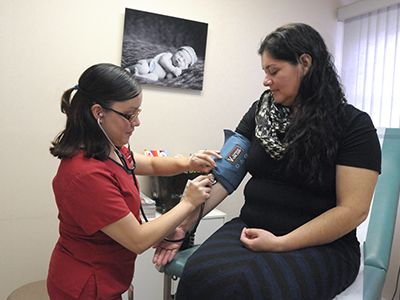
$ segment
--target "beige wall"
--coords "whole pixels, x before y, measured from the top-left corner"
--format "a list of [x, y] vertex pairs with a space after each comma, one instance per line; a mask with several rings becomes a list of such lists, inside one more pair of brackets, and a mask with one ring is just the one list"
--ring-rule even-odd
[[[243, 1], [239, 0], [198, 0], [194, 1], [180, 0], [162, 1], [124, 0], [35, 0], [0, 0], [0, 57], [1, 63], [0, 84], [1, 188], [0, 231], [0, 298], [4, 299], [15, 288], [25, 283], [46, 277], [49, 256], [57, 238], [57, 213], [51, 188], [51, 181], [56, 171], [59, 161], [51, 156], [48, 151], [51, 139], [64, 127], [65, 117], [60, 111], [60, 98], [63, 91], [75, 85], [81, 72], [89, 66], [99, 62], [120, 64], [124, 15], [126, 7], [208, 23], [209, 27], [203, 91], [199, 92], [150, 86], [144, 86], [143, 112], [140, 117], [142, 124], [135, 132], [131, 142], [135, 151], [142, 152], [144, 148], [167, 149], [174, 155], [179, 153], [186, 155], [203, 148], [219, 149], [223, 141], [222, 128], [234, 129], [243, 114], [263, 90], [262, 81], [263, 75], [257, 50], [261, 38], [270, 31], [287, 22], [305, 22], [315, 27], [324, 36], [331, 51], [335, 53], [340, 43], [341, 26], [336, 20], [336, 11], [340, 0], [309, 0], [305, 1], [287, 0], [276, 1], [268, 0]], [[238, 214], [242, 201], [242, 187], [219, 207], [231, 218]], [[147, 178], [140, 178], [143, 189], [148, 190]]]

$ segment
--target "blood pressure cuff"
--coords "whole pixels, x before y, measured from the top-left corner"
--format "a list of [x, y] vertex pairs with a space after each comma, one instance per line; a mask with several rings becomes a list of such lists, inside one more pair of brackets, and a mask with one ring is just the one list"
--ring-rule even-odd
[[214, 158], [217, 166], [211, 171], [215, 177], [227, 191], [230, 195], [239, 186], [247, 171], [245, 164], [250, 147], [250, 141], [242, 135], [227, 129], [224, 130], [225, 142], [220, 153], [222, 159]]

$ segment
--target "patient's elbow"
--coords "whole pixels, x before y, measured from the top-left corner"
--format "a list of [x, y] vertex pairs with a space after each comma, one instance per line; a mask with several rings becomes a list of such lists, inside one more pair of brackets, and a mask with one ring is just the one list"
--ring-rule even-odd
[[356, 218], [357, 222], [356, 220], [356, 226], [358, 226], [362, 224], [367, 218], [369, 214], [369, 207], [368, 209], [360, 211], [357, 212]]

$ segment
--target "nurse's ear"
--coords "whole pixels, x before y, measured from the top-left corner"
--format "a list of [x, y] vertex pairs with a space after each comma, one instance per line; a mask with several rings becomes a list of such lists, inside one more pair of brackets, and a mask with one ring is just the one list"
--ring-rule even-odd
[[299, 59], [299, 61], [302, 67], [304, 73], [302, 74], [305, 75], [307, 73], [312, 64], [312, 57], [308, 54], [302, 54]]
[[94, 117], [96, 120], [101, 118], [102, 116], [103, 118], [103, 110], [101, 106], [102, 105], [96, 104], [94, 104], [91, 108], [92, 113]]

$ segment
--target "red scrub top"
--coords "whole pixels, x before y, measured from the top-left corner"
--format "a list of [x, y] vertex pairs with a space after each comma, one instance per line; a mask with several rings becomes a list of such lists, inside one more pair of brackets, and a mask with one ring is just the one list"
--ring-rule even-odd
[[[104, 227], [117, 221], [132, 212], [140, 223], [140, 196], [129, 171], [109, 158], [103, 161], [92, 158], [85, 158], [83, 150], [79, 154], [70, 159], [62, 159], [57, 173], [53, 181], [53, 188], [59, 212], [60, 228], [59, 227], [60, 237], [52, 254], [49, 269], [48, 279], [58, 288], [73, 297], [78, 298], [83, 288], [91, 275], [95, 277], [98, 299], [112, 299], [117, 298], [128, 289], [133, 277], [135, 260], [137, 255], [124, 247], [100, 231]], [[126, 155], [127, 150], [124, 146], [122, 150]]]

